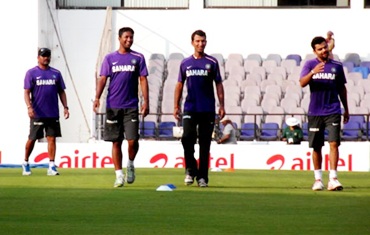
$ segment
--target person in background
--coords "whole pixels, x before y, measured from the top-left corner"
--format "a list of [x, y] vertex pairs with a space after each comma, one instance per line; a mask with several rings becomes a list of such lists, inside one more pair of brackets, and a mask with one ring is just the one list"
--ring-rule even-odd
[[[122, 27], [118, 33], [118, 38], [120, 45], [118, 50], [107, 55], [105, 57], [101, 67], [100, 78], [97, 84], [95, 99], [93, 106], [94, 111], [97, 112], [100, 105], [100, 99], [108, 78], [110, 79], [106, 103], [106, 121], [104, 129], [104, 140], [112, 142], [112, 155], [116, 177], [113, 187], [123, 187], [125, 181], [130, 184], [135, 181], [135, 174], [134, 161], [139, 149], [139, 112], [138, 108], [139, 104], [138, 92], [139, 80], [143, 97], [143, 102], [141, 108], [141, 113], [143, 117], [147, 116], [149, 109], [148, 83], [147, 79], [148, 73], [144, 56], [140, 53], [130, 49], [134, 41], [134, 30], [129, 27]], [[128, 159], [126, 171], [126, 180], [122, 170], [122, 143], [125, 137], [128, 143]]]
[[215, 120], [214, 129], [212, 135], [212, 140], [216, 141], [217, 142], [220, 138], [221, 140], [221, 138], [223, 134], [221, 130], [221, 124], [220, 120], [221, 121], [218, 115], [216, 115]]
[[329, 53], [329, 57], [330, 59], [334, 59], [333, 50], [335, 46], [335, 39], [333, 37], [334, 33], [332, 31], [328, 31], [327, 34], [326, 42], [327, 42]]
[[[188, 93], [185, 99], [182, 118], [183, 128], [184, 132], [181, 140], [183, 147], [185, 160], [186, 176], [184, 181], [186, 185], [191, 185], [196, 177], [199, 187], [207, 187], [209, 179], [208, 177], [209, 159], [209, 155], [213, 129], [215, 124], [215, 105], [214, 82], [219, 102], [219, 107], [218, 114], [221, 119], [225, 116], [224, 101], [224, 93], [219, 66], [217, 59], [205, 53], [205, 48], [207, 43], [205, 31], [197, 30], [191, 34], [191, 42], [195, 52], [190, 57], [186, 58], [181, 62], [179, 74], [174, 93], [174, 117], [180, 121], [181, 109], [180, 107], [183, 88], [185, 81]], [[199, 167], [194, 156], [195, 149], [194, 146], [199, 138]]]
[[67, 103], [67, 97], [65, 91], [66, 87], [62, 76], [59, 70], [49, 66], [51, 58], [51, 50], [47, 48], [40, 48], [38, 51], [38, 65], [27, 71], [24, 81], [24, 99], [27, 106], [28, 114], [30, 121], [30, 130], [27, 142], [26, 141], [24, 162], [22, 165], [23, 175], [30, 175], [32, 174], [29, 163], [29, 158], [34, 148], [36, 140], [44, 138], [46, 136], [48, 148], [49, 162], [49, 166], [47, 171], [47, 175], [54, 176], [59, 174], [56, 168], [55, 162], [56, 146], [56, 137], [61, 137], [61, 129], [59, 121], [59, 116], [58, 95], [63, 107], [65, 120], [69, 118], [69, 109]]
[[286, 120], [287, 127], [283, 130], [282, 140], [287, 142], [287, 144], [300, 144], [303, 139], [303, 132], [300, 126], [300, 124], [299, 120], [293, 117], [291, 117], [287, 119]]
[[324, 186], [322, 182], [322, 147], [325, 141], [324, 134], [326, 128], [328, 131], [328, 140], [330, 148], [329, 156], [330, 168], [328, 185], [327, 189], [332, 191], [335, 190], [342, 190], [343, 186], [338, 180], [337, 173], [337, 169], [339, 157], [339, 151], [341, 127], [341, 102], [343, 106], [343, 123], [347, 123], [349, 119], [349, 112], [347, 99], [346, 80], [342, 63], [333, 60], [329, 58], [329, 47], [324, 37], [314, 37], [311, 42], [311, 46], [317, 58], [306, 61], [302, 69], [300, 77], [300, 85], [303, 87], [309, 85], [310, 91], [310, 101], [307, 115], [308, 117], [308, 129], [309, 127], [308, 137], [309, 147], [314, 149], [312, 154], [313, 160], [315, 181], [312, 188], [314, 190], [323, 190]]
[[230, 120], [228, 116], [225, 116], [220, 122], [224, 127], [222, 133], [222, 137], [216, 142], [219, 144], [237, 144], [236, 133], [236, 131], [231, 120]]

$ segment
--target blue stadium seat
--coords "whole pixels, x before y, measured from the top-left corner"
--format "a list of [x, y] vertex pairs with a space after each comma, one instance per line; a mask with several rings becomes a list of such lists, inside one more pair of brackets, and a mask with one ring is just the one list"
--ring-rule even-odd
[[365, 79], [367, 79], [369, 72], [370, 74], [370, 69], [368, 67], [364, 66], [357, 66], [359, 67], [354, 67], [352, 70], [352, 72], [360, 72], [362, 74], [362, 78]]
[[258, 139], [257, 138], [258, 132], [258, 125], [255, 123], [243, 123], [241, 127], [240, 134], [240, 140], [245, 140], [249, 141]]
[[362, 139], [365, 140], [369, 141], [370, 139], [370, 122], [365, 122], [364, 124], [363, 122], [362, 129]]
[[275, 140], [279, 140], [279, 125], [278, 123], [270, 122], [268, 123], [263, 123], [261, 126], [261, 130], [260, 139], [262, 140], [271, 141]]
[[303, 122], [302, 125], [303, 139], [303, 140], [308, 141], [308, 122]]
[[356, 122], [360, 124], [362, 127], [363, 123], [365, 123], [365, 117], [362, 115], [350, 115], [350, 117], [349, 121], [352, 122]]
[[298, 54], [288, 54], [286, 58], [287, 59], [291, 59], [296, 61], [296, 65], [299, 66], [300, 66], [300, 64], [302, 60], [301, 56]]
[[175, 139], [173, 135], [173, 127], [176, 126], [176, 123], [171, 121], [166, 121], [164, 122], [160, 122], [158, 126], [158, 137], [161, 139]]
[[361, 61], [360, 66], [367, 67], [370, 69], [370, 61]]
[[347, 140], [351, 141], [360, 140], [361, 138], [361, 124], [355, 121], [349, 121], [349, 122], [343, 125], [342, 136], [342, 140]]
[[139, 133], [142, 138], [155, 138], [156, 136], [156, 125], [154, 121], [144, 121], [139, 123]]

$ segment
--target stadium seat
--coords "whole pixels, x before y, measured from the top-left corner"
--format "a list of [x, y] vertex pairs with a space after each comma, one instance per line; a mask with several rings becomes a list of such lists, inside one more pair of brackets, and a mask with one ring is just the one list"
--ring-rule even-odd
[[285, 79], [287, 78], [288, 71], [287, 73], [287, 68], [285, 67], [280, 66], [278, 67], [274, 67], [272, 70], [271, 74], [280, 74], [284, 77], [282, 78]]
[[268, 60], [275, 60], [278, 67], [279, 66], [281, 65], [282, 57], [279, 55], [281, 54], [268, 54], [266, 58], [266, 62]]
[[354, 67], [352, 70], [352, 72], [360, 72], [362, 74], [362, 78], [364, 79], [368, 79], [367, 78], [370, 72], [370, 69], [366, 66], [357, 66], [359, 67]]
[[259, 67], [260, 66], [260, 62], [256, 60], [246, 59], [244, 62], [244, 66], [243, 66], [245, 70], [245, 71], [247, 74], [251, 73], [253, 68], [255, 67]]
[[361, 115], [350, 115], [349, 122], [356, 122], [360, 124], [361, 127], [365, 122], [365, 116]]
[[240, 140], [248, 140], [246, 141], [256, 140], [258, 137], [258, 125], [255, 123], [243, 123], [240, 130]]
[[266, 79], [267, 73], [265, 68], [261, 66], [259, 67], [253, 67], [251, 73], [251, 74], [253, 73], [257, 73], [261, 75], [261, 77], [262, 81]]
[[366, 140], [369, 141], [370, 139], [370, 122], [365, 122], [364, 124], [363, 122], [362, 129], [362, 140]]
[[344, 68], [345, 67], [346, 67], [348, 72], [352, 72], [352, 71], [355, 66], [353, 62], [351, 61], [345, 61], [342, 63]]
[[159, 59], [157, 60], [165, 61], [165, 56], [161, 53], [152, 53], [150, 56], [149, 60], [153, 59], [154, 60]]
[[247, 60], [254, 60], [258, 61], [258, 62], [261, 67], [263, 59], [261, 55], [257, 53], [251, 53], [253, 54], [249, 54], [246, 59]]
[[308, 122], [303, 122], [302, 125], [303, 139], [303, 140], [307, 141], [308, 139]]
[[370, 61], [361, 61], [360, 66], [367, 67], [370, 69]]
[[343, 60], [344, 62], [349, 61], [353, 62], [355, 67], [360, 66], [361, 60], [361, 59], [358, 53], [346, 53], [345, 56], [344, 60]]
[[355, 85], [357, 85], [358, 81], [362, 80], [363, 79], [362, 77], [362, 73], [358, 72], [349, 72], [346, 76], [347, 79], [350, 79], [354, 81]]
[[286, 60], [293, 60], [295, 61], [297, 66], [300, 66], [300, 64], [302, 60], [301, 56], [298, 54], [288, 54], [286, 58]]
[[222, 54], [220, 53], [214, 53], [210, 54], [210, 55], [216, 58], [218, 62], [220, 67], [223, 66], [224, 66], [225, 60]]
[[257, 124], [259, 127], [263, 119], [264, 112], [261, 106], [249, 106], [246, 113], [244, 116], [244, 123], [252, 122]]
[[260, 139], [262, 140], [269, 141], [279, 140], [279, 131], [280, 131], [278, 123], [263, 123], [261, 127]]
[[268, 73], [267, 80], [271, 80], [275, 81], [278, 86], [280, 86], [279, 90], [280, 88], [281, 90], [281, 87], [284, 81], [286, 81], [286, 76], [285, 78], [282, 74], [278, 73], [270, 73], [269, 75]]
[[289, 113], [289, 111], [293, 108], [299, 107], [298, 106], [298, 101], [294, 99], [293, 99], [286, 97], [288, 98], [283, 97], [285, 98], [281, 99], [280, 103], [280, 107], [282, 107], [283, 108], [285, 113]]
[[156, 136], [156, 123], [153, 121], [144, 121], [139, 123], [139, 133], [141, 138], [155, 138]]
[[362, 125], [359, 122], [353, 121], [350, 120], [349, 122], [344, 124], [343, 126], [342, 133], [342, 140], [354, 141], [362, 139], [361, 138], [361, 129]]
[[173, 127], [176, 126], [175, 122], [167, 121], [163, 122], [160, 122], [158, 126], [158, 137], [161, 139], [174, 139], [173, 132]]
[[[284, 112], [282, 107], [273, 107], [271, 113], [272, 114], [266, 114], [265, 121], [265, 123], [274, 123], [278, 124], [278, 128], [280, 129], [281, 128], [285, 118], [283, 114], [278, 114], [278, 112]], [[274, 113], [275, 112], [277, 113]]]
[[241, 74], [241, 71], [243, 74], [244, 79], [245, 77], [245, 71], [243, 65], [241, 65], [239, 61], [235, 60], [227, 60], [225, 63], [225, 72], [228, 76], [231, 73], [236, 73]]
[[252, 80], [254, 81], [259, 85], [263, 79], [264, 79], [260, 73], [255, 73], [251, 72], [253, 73], [247, 74], [246, 79], [247, 80]]
[[258, 106], [258, 101], [256, 99], [247, 97], [248, 98], [244, 97], [246, 98], [241, 101], [241, 106], [240, 106], [242, 110], [242, 111], [244, 114], [247, 113], [248, 108], [252, 106]]
[[266, 71], [267, 75], [268, 74], [272, 73], [273, 69], [277, 67], [278, 65], [276, 61], [277, 60], [269, 59], [268, 60], [264, 60], [262, 63], [262, 67], [264, 67]]

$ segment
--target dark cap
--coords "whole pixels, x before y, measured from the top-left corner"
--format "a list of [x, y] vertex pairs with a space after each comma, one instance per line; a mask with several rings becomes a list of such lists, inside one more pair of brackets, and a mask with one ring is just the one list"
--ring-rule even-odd
[[38, 55], [41, 56], [46, 57], [50, 57], [51, 55], [51, 50], [47, 48], [40, 48], [38, 51]]

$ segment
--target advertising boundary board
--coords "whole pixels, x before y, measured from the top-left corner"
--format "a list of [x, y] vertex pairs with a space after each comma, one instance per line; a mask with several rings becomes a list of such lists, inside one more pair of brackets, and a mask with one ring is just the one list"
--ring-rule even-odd
[[[309, 148], [307, 142], [303, 142], [299, 145], [288, 145], [283, 142], [240, 142], [236, 145], [219, 145], [212, 141], [210, 156], [210, 168], [231, 169], [277, 170], [313, 170], [312, 157], [312, 149]], [[107, 142], [96, 142], [94, 143], [57, 143], [56, 164], [61, 168], [112, 168], [113, 164], [111, 156], [111, 143]], [[141, 140], [139, 152], [135, 160], [135, 167], [140, 168], [184, 168], [184, 164], [183, 149], [180, 141], [151, 141]], [[339, 148], [340, 157], [337, 171], [358, 171], [366, 172], [370, 171], [370, 146], [369, 142], [343, 142]], [[0, 149], [0, 167], [13, 166], [17, 167], [23, 162], [24, 148], [14, 149], [3, 145]], [[47, 143], [36, 143], [35, 147], [29, 161], [32, 164], [41, 164], [46, 165], [48, 162]], [[327, 142], [322, 150], [323, 156], [323, 170], [329, 170], [329, 146]], [[125, 164], [127, 157], [127, 143], [125, 140], [122, 146]], [[195, 157], [198, 158], [198, 144], [195, 147]]]

